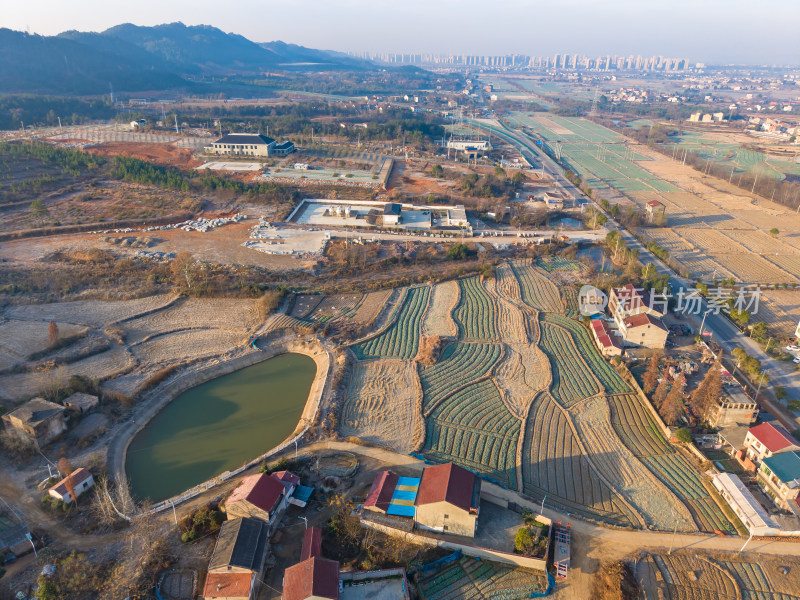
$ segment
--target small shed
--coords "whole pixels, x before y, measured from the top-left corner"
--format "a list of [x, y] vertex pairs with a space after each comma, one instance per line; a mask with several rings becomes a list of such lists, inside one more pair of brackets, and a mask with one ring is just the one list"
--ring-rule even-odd
[[94, 480], [91, 472], [84, 468], [78, 468], [69, 475], [51, 487], [48, 491], [49, 495], [68, 504], [74, 500], [70, 492], [67, 480], [71, 479], [71, 485], [74, 489], [76, 498], [94, 486]]
[[67, 426], [65, 408], [58, 404], [37, 397], [32, 399], [19, 407], [2, 416], [3, 421], [12, 427], [26, 433], [35, 438], [40, 445], [46, 444], [66, 430]]
[[82, 414], [87, 412], [99, 405], [99, 398], [96, 396], [80, 392], [78, 392], [65, 399], [64, 404], [69, 408], [73, 409]]

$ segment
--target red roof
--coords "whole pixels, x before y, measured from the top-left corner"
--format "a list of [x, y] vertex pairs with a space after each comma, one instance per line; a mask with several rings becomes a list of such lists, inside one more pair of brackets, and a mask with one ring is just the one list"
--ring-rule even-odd
[[652, 200], [648, 202], [647, 201], [646, 205], [654, 208], [658, 206], [665, 206], [664, 204], [656, 200]]
[[374, 507], [384, 512], [388, 509], [389, 505], [397, 483], [399, 479], [399, 475], [387, 470], [379, 473], [375, 478], [364, 503], [364, 507]]
[[320, 557], [321, 555], [322, 534], [320, 529], [316, 527], [311, 527], [306, 529], [304, 533], [301, 554], [301, 561], [305, 560], [312, 557]]
[[[70, 474], [73, 487], [77, 488], [77, 486], [92, 476], [88, 470], [84, 468], [78, 468]], [[48, 491], [54, 491], [62, 497], [68, 493], [66, 482], [66, 477], [51, 487]], [[78, 491], [76, 488], [76, 494]]]
[[285, 488], [283, 484], [278, 480], [264, 473], [248, 476], [243, 478], [240, 483], [227, 500], [226, 503], [229, 504], [240, 501], [246, 501], [263, 510], [269, 512], [273, 510], [280, 500]]
[[249, 597], [250, 591], [255, 574], [251, 573], [232, 572], [230, 573], [208, 573], [206, 579], [203, 594], [203, 598]]
[[339, 562], [319, 557], [312, 557], [297, 564], [287, 568], [284, 573], [282, 600], [304, 600], [312, 596], [334, 600], [339, 600]]
[[601, 319], [594, 319], [590, 322], [592, 327], [600, 345], [606, 348], [611, 347], [621, 348], [622, 347], [617, 337], [612, 334], [611, 331], [606, 322]]
[[416, 506], [445, 501], [468, 512], [477, 506], [472, 507], [473, 493], [475, 482], [475, 474], [453, 463], [426, 467], [423, 473], [416, 498]]
[[283, 471], [278, 471], [271, 474], [271, 478], [272, 477], [285, 484], [290, 484], [296, 487], [300, 482], [300, 478], [295, 474], [289, 471]]
[[652, 308], [651, 295], [649, 291], [636, 288], [633, 284], [627, 284], [613, 291], [620, 307], [623, 311], [631, 311], [643, 307]]
[[793, 446], [800, 446], [800, 442], [791, 436], [787, 430], [780, 425], [774, 425], [768, 422], [766, 422], [751, 428], [749, 432], [771, 452], [775, 453]]
[[625, 323], [628, 328], [630, 328], [651, 325], [664, 331], [667, 331], [662, 322], [655, 317], [647, 313], [640, 313], [625, 318]]

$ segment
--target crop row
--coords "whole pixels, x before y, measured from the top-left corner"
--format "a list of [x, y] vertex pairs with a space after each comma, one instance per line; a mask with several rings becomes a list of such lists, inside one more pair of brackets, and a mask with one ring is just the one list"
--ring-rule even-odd
[[[697, 558], [695, 555], [683, 554], [667, 554], [657, 556], [664, 568], [668, 569], [674, 581], [684, 581], [690, 584], [703, 587], [707, 590], [719, 594], [721, 598], [733, 600], [736, 596], [736, 588], [732, 574], [726, 569], [715, 563]], [[702, 571], [702, 575], [694, 582], [689, 574], [698, 571]]]
[[547, 394], [539, 396], [531, 411], [526, 426], [523, 454], [523, 480], [525, 492], [533, 496], [548, 495], [548, 500], [562, 505], [572, 512], [576, 512], [619, 525], [635, 525], [638, 521], [625, 504], [617, 500], [613, 491], [601, 481], [580, 449], [564, 414]]
[[558, 290], [552, 282], [528, 265], [516, 262], [512, 264], [512, 269], [519, 282], [522, 300], [529, 306], [542, 311], [559, 312], [563, 310]]
[[610, 397], [609, 401], [610, 405], [612, 425], [622, 441], [647, 468], [685, 503], [703, 530], [712, 531], [716, 530], [733, 531], [732, 527], [702, 484], [700, 473], [664, 439], [636, 396], [632, 395]]
[[558, 402], [567, 408], [585, 398], [595, 395], [601, 391], [600, 386], [583, 360], [567, 331], [557, 326], [541, 321], [541, 334], [540, 347], [546, 353], [551, 364], [552, 372], [551, 392]]
[[[773, 589], [760, 566], [754, 563], [733, 561], [721, 561], [720, 565], [724, 567], [736, 579], [743, 591], [746, 590], [751, 592], [758, 591], [763, 591], [768, 592]], [[797, 591], [800, 595], [800, 590]]]
[[420, 366], [420, 374], [424, 395], [424, 407], [427, 411], [458, 388], [487, 374], [500, 357], [503, 348], [498, 344], [470, 343], [456, 343], [447, 346], [438, 362], [432, 366]]
[[576, 287], [572, 286], [565, 286], [560, 286], [559, 290], [561, 293], [561, 298], [565, 313], [570, 318], [576, 318], [579, 314], [578, 291]]
[[459, 337], [474, 340], [487, 340], [496, 338], [495, 321], [495, 314], [493, 300], [483, 287], [477, 276], [459, 280], [460, 294], [461, 292], [459, 303], [454, 313], [459, 329]]
[[537, 265], [548, 272], [559, 271], [580, 271], [583, 267], [581, 263], [559, 256], [555, 255], [553, 256], [541, 257], [537, 258]]
[[381, 357], [386, 358], [400, 358], [409, 359], [415, 356], [417, 352], [420, 332], [420, 322], [428, 303], [430, 291], [429, 286], [410, 288], [398, 312], [395, 322], [381, 334], [352, 348], [360, 359]]
[[614, 369], [602, 358], [587, 331], [580, 323], [567, 317], [551, 313], [547, 314], [543, 313], [540, 318], [547, 323], [554, 324], [568, 330], [576, 347], [591, 371], [597, 378], [607, 393], [612, 394], [626, 393], [630, 391], [628, 386]]
[[515, 600], [531, 597], [531, 593], [544, 591], [547, 586], [546, 573], [514, 568], [508, 565], [463, 556], [458, 561], [450, 563], [434, 573], [420, 573], [417, 577], [417, 586], [422, 598], [429, 600], [451, 600], [492, 598], [496, 600]]
[[506, 408], [494, 383], [489, 379], [466, 387], [445, 399], [434, 409], [426, 420], [426, 431], [425, 454], [438, 461], [452, 460], [471, 470], [483, 472], [501, 484], [512, 489], [516, 488], [516, 465], [517, 445], [521, 423]]
[[639, 458], [669, 453], [674, 450], [664, 438], [635, 395], [617, 396], [609, 398], [612, 425], [624, 444]]

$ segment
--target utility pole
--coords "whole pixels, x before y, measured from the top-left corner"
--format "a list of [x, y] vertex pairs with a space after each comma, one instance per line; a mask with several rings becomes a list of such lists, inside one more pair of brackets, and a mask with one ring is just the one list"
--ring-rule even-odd
[[677, 517], [674, 513], [674, 508], [673, 510], [673, 516], [675, 517], [675, 521], [674, 525], [673, 534], [671, 538], [670, 546], [669, 548], [668, 555], [671, 555], [672, 550], [677, 529]]

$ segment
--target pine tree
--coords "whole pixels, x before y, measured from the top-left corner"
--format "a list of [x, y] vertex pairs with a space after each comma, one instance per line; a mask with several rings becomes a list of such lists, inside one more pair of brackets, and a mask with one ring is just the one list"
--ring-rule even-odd
[[658, 384], [659, 368], [659, 362], [660, 356], [657, 352], [652, 355], [647, 369], [643, 377], [643, 389], [646, 394], [651, 394], [656, 388]]
[[659, 383], [653, 395], [652, 399], [653, 403], [657, 410], [660, 410], [669, 391], [669, 383], [666, 376], [664, 376]]
[[661, 407], [661, 414], [664, 420], [667, 425], [674, 425], [685, 412], [683, 390], [685, 383], [685, 378], [681, 375], [674, 382]]

